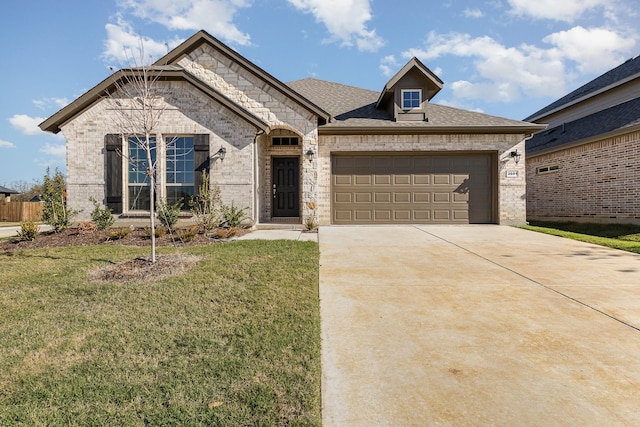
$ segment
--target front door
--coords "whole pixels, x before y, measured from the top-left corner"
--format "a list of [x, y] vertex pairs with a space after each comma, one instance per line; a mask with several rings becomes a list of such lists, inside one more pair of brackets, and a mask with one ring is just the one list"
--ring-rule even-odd
[[273, 217], [299, 217], [299, 157], [288, 157], [286, 158], [272, 158], [272, 175]]

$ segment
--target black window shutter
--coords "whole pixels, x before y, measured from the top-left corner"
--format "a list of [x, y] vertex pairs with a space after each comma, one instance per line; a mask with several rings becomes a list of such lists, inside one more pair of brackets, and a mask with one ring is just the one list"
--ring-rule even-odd
[[209, 174], [209, 134], [197, 134], [194, 138], [195, 179], [194, 181], [195, 195], [199, 195], [199, 190], [202, 183], [202, 172], [205, 171]]
[[113, 214], [121, 214], [123, 211], [122, 202], [123, 196], [122, 167], [122, 137], [118, 134], [107, 134], [105, 137], [105, 171], [106, 193], [106, 206], [113, 210]]

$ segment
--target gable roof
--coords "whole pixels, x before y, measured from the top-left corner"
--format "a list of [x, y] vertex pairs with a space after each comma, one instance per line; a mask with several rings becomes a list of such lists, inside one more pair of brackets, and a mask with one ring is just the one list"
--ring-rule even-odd
[[426, 107], [429, 120], [416, 122], [404, 121], [396, 121], [391, 113], [385, 109], [377, 107], [378, 92], [311, 78], [287, 83], [293, 88], [331, 113], [333, 117], [330, 123], [318, 127], [318, 132], [322, 134], [351, 133], [376, 133], [380, 134], [417, 133], [529, 133], [545, 129], [547, 125], [542, 125], [507, 119], [471, 111], [429, 103]]
[[526, 121], [536, 121], [559, 110], [587, 99], [612, 88], [623, 84], [636, 78], [640, 78], [640, 55], [628, 60], [622, 64], [596, 78], [524, 119]]
[[185, 41], [154, 63], [157, 66], [174, 64], [178, 62], [203, 44], [208, 44], [259, 78], [263, 80], [289, 98], [294, 100], [308, 110], [326, 121], [330, 120], [330, 114], [289, 87], [285, 84], [232, 49], [214, 37], [204, 30], [200, 30], [195, 34]]
[[640, 98], [636, 98], [571, 122], [566, 123], [536, 134], [526, 142], [526, 155], [540, 154], [590, 142], [595, 139], [601, 139], [613, 136], [619, 133], [640, 129]]
[[419, 60], [415, 56], [409, 60], [405, 66], [394, 75], [385, 85], [379, 96], [376, 105], [378, 107], [387, 99], [390, 94], [392, 94], [397, 83], [407, 74], [415, 68], [430, 84], [435, 91], [427, 98], [427, 102], [434, 97], [442, 88], [444, 84], [434, 73]]
[[[124, 82], [128, 78], [135, 78], [141, 74], [140, 68], [118, 70], [100, 83], [44, 121], [38, 126], [44, 131], [59, 133], [62, 125], [115, 90], [118, 84]], [[168, 65], [170, 66], [155, 66], [147, 67], [150, 76], [157, 77], [162, 80], [184, 80], [212, 99], [220, 103], [251, 124], [264, 131], [268, 130], [268, 124], [254, 114], [233, 102], [223, 95], [180, 67]]]

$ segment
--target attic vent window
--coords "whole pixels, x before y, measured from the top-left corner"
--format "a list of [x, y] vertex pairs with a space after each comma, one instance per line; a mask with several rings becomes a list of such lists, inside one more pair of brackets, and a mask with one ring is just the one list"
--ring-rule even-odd
[[421, 99], [422, 91], [419, 89], [405, 89], [401, 91], [402, 103], [402, 109], [407, 110], [412, 109], [416, 109], [421, 107]]
[[297, 137], [273, 137], [272, 140], [272, 145], [275, 146], [298, 146], [299, 144], [299, 138]]

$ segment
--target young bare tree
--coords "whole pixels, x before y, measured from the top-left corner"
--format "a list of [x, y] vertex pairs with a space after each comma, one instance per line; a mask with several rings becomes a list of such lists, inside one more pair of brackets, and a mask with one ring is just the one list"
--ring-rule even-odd
[[141, 64], [133, 63], [133, 67], [120, 69], [121, 77], [115, 80], [115, 91], [109, 92], [106, 96], [113, 105], [113, 109], [116, 113], [118, 130], [124, 137], [125, 143], [132, 144], [137, 148], [136, 152], [144, 153], [144, 159], [128, 154], [125, 159], [136, 169], [144, 168], [149, 190], [149, 212], [151, 247], [151, 261], [156, 263], [155, 212], [155, 207], [154, 203], [156, 190], [157, 151], [158, 145], [163, 143], [160, 138], [156, 138], [163, 114], [166, 109], [166, 105], [159, 91], [158, 84], [161, 77], [161, 70], [143, 64], [144, 52], [141, 45], [140, 50]]

